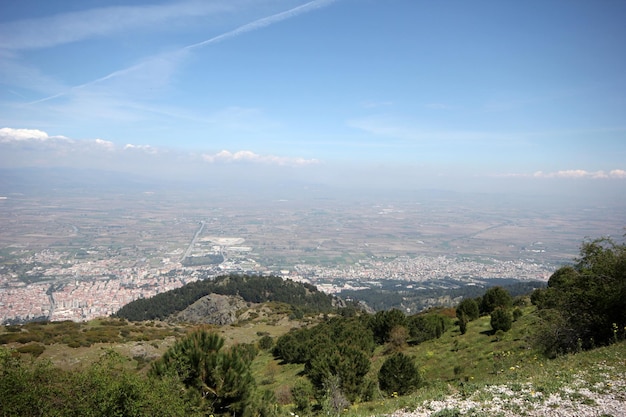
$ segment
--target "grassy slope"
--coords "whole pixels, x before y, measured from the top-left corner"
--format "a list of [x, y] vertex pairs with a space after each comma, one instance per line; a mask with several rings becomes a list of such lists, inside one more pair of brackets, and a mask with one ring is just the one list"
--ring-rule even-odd
[[[622, 342], [609, 347], [548, 360], [530, 347], [529, 330], [536, 320], [534, 306], [524, 309], [524, 314], [500, 340], [491, 334], [490, 317], [482, 317], [469, 324], [467, 334], [461, 335], [457, 327], [450, 328], [441, 338], [405, 348], [404, 352], [414, 357], [424, 377], [425, 386], [415, 393], [401, 398], [389, 398], [378, 392], [374, 401], [353, 405], [345, 414], [349, 416], [368, 416], [389, 413], [399, 409], [414, 409], [433, 400], [441, 400], [450, 396], [488, 402], [493, 401], [492, 389], [505, 386], [512, 397], [526, 397], [539, 403], [545, 403], [550, 395], [562, 395], [568, 398], [577, 398], [582, 403], [593, 403], [580, 388], [595, 387], [596, 392], [626, 397], [626, 385], [618, 383], [626, 380], [626, 343]], [[255, 361], [253, 369], [260, 387], [276, 391], [278, 401], [288, 401], [288, 390], [300, 376], [303, 367], [294, 365], [282, 366], [266, 352], [262, 352]], [[384, 347], [379, 347], [375, 353], [369, 377], [374, 379], [385, 358]]]
[[[515, 392], [529, 396], [532, 389], [546, 396], [561, 392], [584, 375], [584, 386], [602, 387], [610, 381], [626, 381], [626, 344], [622, 342], [609, 347], [547, 360], [531, 349], [528, 339], [529, 331], [536, 319], [534, 307], [524, 309], [524, 314], [500, 340], [490, 333], [489, 317], [483, 317], [469, 324], [466, 335], [461, 335], [456, 327], [449, 329], [441, 338], [405, 348], [404, 353], [412, 355], [422, 372], [426, 385], [413, 395], [397, 398], [388, 398], [377, 392], [375, 401], [354, 405], [346, 414], [352, 416], [366, 416], [387, 413], [403, 408], [414, 409], [426, 401], [439, 400], [451, 395], [489, 400], [493, 397], [484, 387], [504, 384]], [[90, 347], [70, 348], [61, 343], [48, 345], [40, 358], [50, 359], [59, 366], [70, 367], [94, 360], [101, 355], [104, 349], [113, 349], [130, 358], [129, 366], [146, 369], [145, 363], [136, 359], [137, 349], [148, 353], [148, 358], [161, 354], [174, 342], [174, 335], [180, 335], [194, 326], [173, 326], [157, 323], [168, 337], [148, 340], [111, 343], [98, 343]], [[278, 305], [266, 310], [255, 310], [260, 314], [257, 318], [235, 325], [215, 329], [225, 337], [227, 344], [256, 342], [264, 333], [276, 338], [294, 326], [302, 326], [302, 322], [288, 320], [286, 313]], [[274, 391], [279, 402], [289, 404], [289, 389], [301, 377], [302, 365], [281, 365], [267, 352], [261, 352], [253, 363], [253, 372], [260, 388]], [[375, 353], [369, 377], [374, 379], [385, 358], [384, 347], [379, 347]], [[151, 330], [157, 326], [147, 323], [129, 325]], [[622, 396], [626, 398], [626, 387], [616, 383], [612, 389], [619, 389]], [[94, 322], [85, 324], [88, 328], [98, 324]]]
[[[536, 403], [545, 402], [550, 395], [563, 395], [569, 398], [579, 396], [582, 403], [586, 401], [585, 394], [579, 394], [580, 388], [593, 387], [600, 393], [609, 393], [624, 400], [626, 396], [626, 341], [611, 346], [573, 355], [568, 355], [549, 360], [531, 348], [529, 341], [529, 331], [536, 319], [534, 306], [525, 309], [523, 317], [513, 324], [513, 328], [499, 341], [491, 334], [490, 317], [482, 317], [469, 324], [466, 334], [461, 336], [457, 326], [449, 330], [439, 339], [430, 341], [408, 348], [404, 352], [413, 355], [424, 376], [425, 386], [413, 394], [398, 398], [384, 398], [381, 394], [377, 401], [354, 406], [346, 414], [350, 416], [367, 416], [393, 412], [399, 409], [413, 410], [430, 401], [453, 397], [489, 402], [493, 399], [492, 388], [505, 386], [517, 397], [533, 397]], [[376, 372], [385, 358], [381, 357], [374, 363], [372, 372]]]

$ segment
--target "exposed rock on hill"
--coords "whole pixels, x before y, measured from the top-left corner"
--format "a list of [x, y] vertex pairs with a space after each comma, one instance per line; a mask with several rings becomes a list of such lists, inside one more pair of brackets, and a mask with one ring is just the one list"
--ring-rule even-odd
[[248, 308], [249, 304], [241, 296], [232, 296], [216, 294], [210, 294], [201, 298], [182, 311], [172, 315], [168, 320], [172, 322], [184, 322], [208, 324], [221, 325], [227, 325], [235, 323], [238, 319], [237, 312]]

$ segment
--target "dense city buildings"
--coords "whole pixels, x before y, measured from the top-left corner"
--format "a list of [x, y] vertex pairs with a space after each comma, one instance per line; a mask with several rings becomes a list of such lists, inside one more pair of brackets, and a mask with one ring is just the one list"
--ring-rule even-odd
[[[146, 298], [181, 286], [186, 283], [227, 273], [272, 274], [295, 280], [313, 283], [322, 291], [336, 293], [344, 289], [355, 289], [355, 282], [366, 288], [368, 283], [386, 279], [405, 280], [408, 284], [435, 280], [445, 277], [468, 282], [493, 278], [512, 278], [524, 280], [546, 280], [552, 267], [530, 261], [501, 261], [486, 258], [480, 262], [466, 259], [452, 259], [445, 256], [431, 257], [400, 257], [390, 260], [363, 260], [349, 266], [324, 267], [297, 263], [292, 270], [272, 271], [260, 266], [254, 270], [255, 261], [247, 259], [230, 260], [214, 266], [183, 267], [180, 262], [165, 262], [157, 268], [145, 267], [125, 268], [113, 259], [97, 262], [78, 262], [71, 265], [36, 267], [37, 271], [26, 271], [38, 274], [40, 281], [29, 283], [22, 282], [15, 274], [3, 273], [0, 277], [0, 321], [25, 321], [44, 317], [50, 320], [86, 320], [112, 314], [124, 305], [138, 298]], [[47, 251], [22, 259], [25, 264], [32, 265], [35, 260], [45, 258], [48, 262], [61, 261], [62, 256]], [[246, 265], [246, 269], [241, 268], [242, 263]]]
[[411, 199], [391, 202], [334, 200], [224, 199], [214, 202], [214, 196], [198, 194], [188, 195], [145, 193], [118, 195], [57, 195], [52, 191], [38, 196], [10, 195], [1, 202], [0, 211], [0, 322], [17, 322], [38, 319], [61, 320], [85, 320], [112, 314], [128, 302], [179, 287], [189, 282], [234, 273], [272, 275], [311, 283], [328, 293], [372, 287], [385, 280], [393, 280], [415, 289], [440, 281], [473, 284], [501, 278], [544, 282], [557, 267], [572, 261], [584, 236], [596, 236], [618, 231], [626, 224], [625, 213], [608, 207], [528, 210], [507, 203], [486, 204], [481, 200], [426, 199], [420, 203]]

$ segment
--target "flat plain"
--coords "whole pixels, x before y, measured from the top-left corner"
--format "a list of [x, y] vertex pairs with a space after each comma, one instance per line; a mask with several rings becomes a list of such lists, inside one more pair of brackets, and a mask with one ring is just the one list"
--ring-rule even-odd
[[369, 286], [386, 279], [426, 282], [445, 278], [465, 282], [494, 278], [546, 280], [557, 267], [573, 260], [583, 240], [609, 235], [621, 241], [626, 223], [626, 211], [617, 206], [558, 204], [526, 198], [434, 192], [379, 196], [323, 194], [314, 192], [286, 193], [220, 193], [210, 189], [169, 191], [137, 188], [114, 192], [70, 191], [52, 189], [30, 194], [8, 193], [0, 202], [0, 314], [2, 320], [45, 318], [81, 320], [107, 315], [133, 299], [147, 297], [194, 280], [227, 273], [273, 274], [313, 283], [328, 292]]

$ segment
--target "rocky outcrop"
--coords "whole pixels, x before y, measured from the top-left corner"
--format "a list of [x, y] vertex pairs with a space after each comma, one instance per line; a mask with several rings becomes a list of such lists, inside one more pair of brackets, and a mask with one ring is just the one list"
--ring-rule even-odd
[[249, 309], [248, 303], [239, 296], [230, 296], [215, 294], [210, 294], [199, 299], [184, 310], [173, 315], [167, 320], [171, 322], [184, 322], [204, 324], [227, 325], [235, 323], [238, 319], [238, 312]]

